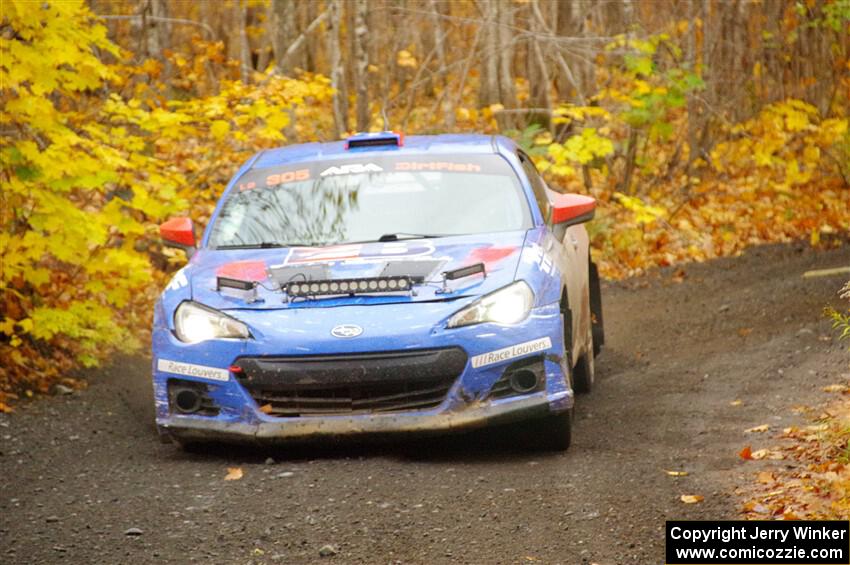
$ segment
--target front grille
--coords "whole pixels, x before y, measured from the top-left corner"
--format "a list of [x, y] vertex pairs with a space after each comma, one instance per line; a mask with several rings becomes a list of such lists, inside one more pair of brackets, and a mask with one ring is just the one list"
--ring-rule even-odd
[[467, 363], [467, 355], [460, 347], [412, 351], [339, 355], [243, 358], [237, 361], [237, 378], [265, 413], [280, 417], [289, 417], [392, 412], [429, 409], [440, 405]]

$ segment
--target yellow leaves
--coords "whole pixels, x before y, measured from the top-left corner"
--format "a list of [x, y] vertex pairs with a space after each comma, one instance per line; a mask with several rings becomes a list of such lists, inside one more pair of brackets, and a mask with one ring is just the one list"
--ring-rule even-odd
[[818, 133], [818, 139], [819, 143], [829, 146], [840, 141], [843, 136], [848, 132], [848, 118], [832, 118], [821, 121]]
[[785, 184], [791, 186], [803, 184], [809, 181], [811, 177], [811, 169], [802, 170], [796, 158], [791, 158], [785, 162]]
[[210, 126], [210, 132], [215, 140], [219, 140], [223, 139], [230, 131], [230, 125], [227, 121], [223, 120], [214, 120]]
[[584, 128], [579, 136], [574, 136], [568, 139], [563, 147], [565, 152], [565, 160], [577, 161], [582, 164], [586, 164], [597, 158], [608, 156], [613, 152], [613, 143], [610, 139], [600, 136], [595, 128]]
[[10, 317], [6, 317], [0, 324], [0, 332], [8, 336], [11, 336], [15, 334], [15, 330], [16, 320]]
[[224, 478], [225, 481], [234, 481], [239, 480], [243, 478], [243, 470], [239, 467], [227, 467], [227, 473]]
[[665, 218], [668, 214], [667, 209], [661, 206], [655, 206], [644, 203], [640, 198], [629, 196], [618, 192], [614, 194], [615, 199], [625, 208], [634, 213], [635, 220], [640, 224], [648, 224], [660, 219]]
[[481, 115], [485, 118], [492, 118], [496, 114], [504, 110], [504, 106], [501, 104], [492, 104], [483, 108], [481, 111]]
[[811, 246], [814, 247], [818, 246], [820, 242], [820, 230], [816, 228], [813, 228], [810, 233], [809, 241]]
[[665, 472], [668, 476], [675, 477], [684, 477], [689, 475], [690, 474], [686, 471], [678, 471], [666, 470]]
[[702, 502], [705, 498], [701, 495], [681, 495], [680, 499], [682, 503], [689, 504], [696, 504]]
[[401, 67], [412, 68], [416, 68], [418, 63], [416, 59], [410, 51], [406, 50], [400, 50], [397, 54], [396, 60], [396, 64]]
[[459, 107], [455, 109], [456, 119], [460, 121], [468, 121], [472, 119], [475, 113], [469, 109], [463, 107]]
[[[591, 118], [599, 118], [605, 120], [611, 119], [611, 114], [604, 108], [600, 106], [577, 106], [570, 104], [563, 104], [554, 110], [553, 114], [555, 123], [568, 123], [573, 120], [584, 121]], [[561, 118], [560, 122], [557, 118]]]
[[[611, 154], [614, 149], [613, 142], [606, 137], [600, 136], [595, 128], [585, 127], [580, 134], [570, 137], [564, 144], [552, 142], [548, 144], [547, 151], [548, 160], [542, 160], [538, 162], [538, 167], [556, 176], [569, 177], [576, 176], [576, 165], [586, 165], [597, 159], [603, 158]], [[540, 140], [544, 144], [549, 140], [544, 138]]]
[[764, 424], [762, 425], [756, 426], [745, 430], [745, 433], [761, 433], [766, 432], [770, 429], [768, 424]]
[[786, 101], [775, 104], [770, 110], [784, 116], [786, 129], [790, 132], [802, 131], [810, 126], [810, 119], [818, 115], [817, 109], [813, 106], [802, 101], [790, 99]]

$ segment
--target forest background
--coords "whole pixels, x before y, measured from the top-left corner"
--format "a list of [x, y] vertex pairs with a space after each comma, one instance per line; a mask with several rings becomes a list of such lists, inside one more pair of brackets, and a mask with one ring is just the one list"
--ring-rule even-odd
[[156, 224], [174, 215], [190, 215], [202, 228], [231, 174], [256, 150], [293, 143], [339, 139], [351, 132], [390, 128], [408, 133], [497, 132], [512, 136], [532, 155], [552, 188], [593, 195], [601, 205], [590, 227], [594, 256], [606, 278], [623, 278], [651, 268], [736, 254], [749, 245], [805, 239], [812, 247], [842, 245], [850, 228], [850, 60], [850, 0], [634, 0], [612, 1], [566, 0], [226, 0], [201, 2], [174, 0], [4, 0], [0, 7], [0, 410], [9, 411], [15, 399], [54, 388], [85, 386], [72, 370], [97, 364], [117, 351], [135, 351], [147, 342], [153, 300], [185, 257], [160, 243]]

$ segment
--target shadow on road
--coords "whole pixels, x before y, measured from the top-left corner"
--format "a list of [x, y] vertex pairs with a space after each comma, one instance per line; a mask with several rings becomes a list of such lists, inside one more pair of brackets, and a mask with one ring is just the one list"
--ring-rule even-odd
[[[561, 453], [544, 450], [533, 445], [529, 437], [529, 430], [514, 426], [500, 426], [437, 437], [417, 437], [409, 436], [381, 438], [343, 438], [332, 440], [311, 441], [310, 443], [275, 446], [262, 446], [216, 443], [190, 445], [184, 452], [174, 446], [174, 457], [178, 459], [198, 459], [208, 461], [260, 463], [270, 457], [279, 462], [300, 462], [321, 459], [329, 460], [343, 459], [391, 458], [403, 461], [445, 463], [454, 461], [467, 464], [514, 461], [519, 463], [546, 458], [568, 457], [569, 452]], [[526, 421], [525, 426], [533, 424]]]

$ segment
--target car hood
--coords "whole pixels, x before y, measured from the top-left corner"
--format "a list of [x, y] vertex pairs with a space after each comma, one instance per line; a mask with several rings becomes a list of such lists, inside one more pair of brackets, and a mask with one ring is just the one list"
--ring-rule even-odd
[[[250, 250], [225, 250], [203, 249], [196, 253], [185, 271], [191, 285], [192, 299], [217, 309], [259, 309], [314, 308], [354, 305], [442, 301], [485, 294], [508, 284], [514, 280], [526, 232], [516, 231], [425, 239], [405, 239], [397, 241], [304, 248], [300, 247]], [[388, 268], [396, 274], [406, 274], [406, 269], [430, 271], [426, 284], [416, 284], [414, 293], [374, 295], [364, 295], [288, 300], [285, 294], [274, 289], [282, 282], [303, 280], [303, 273], [315, 268], [329, 279], [377, 277]], [[485, 264], [486, 276], [475, 275], [450, 282], [447, 293], [442, 291], [441, 273], [477, 263]], [[256, 297], [227, 290], [217, 291], [217, 277], [258, 282]]]

